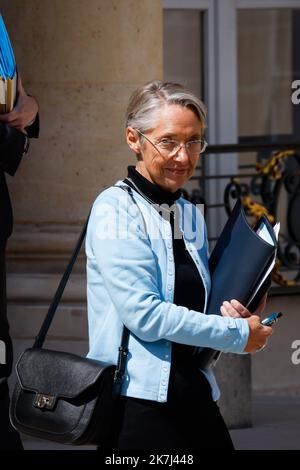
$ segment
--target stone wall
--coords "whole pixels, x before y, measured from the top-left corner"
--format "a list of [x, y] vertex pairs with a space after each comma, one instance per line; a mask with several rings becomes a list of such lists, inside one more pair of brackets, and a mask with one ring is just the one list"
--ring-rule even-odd
[[[266, 315], [280, 311], [284, 314], [274, 328], [274, 333], [268, 343], [268, 347], [262, 351], [254, 355], [252, 361], [252, 385], [254, 393], [258, 394], [289, 395], [295, 394], [300, 395], [300, 364], [292, 362], [292, 356], [297, 350], [291, 346], [296, 340], [298, 343], [297, 349], [299, 349], [300, 343], [300, 301], [299, 294], [287, 296], [271, 296], [267, 304]], [[297, 356], [299, 359], [300, 355], [298, 352]]]
[[[0, 0], [0, 6], [10, 34], [19, 68], [26, 90], [37, 97], [40, 106], [41, 132], [39, 140], [31, 142], [30, 150], [14, 178], [9, 178], [15, 217], [15, 228], [8, 247], [8, 281], [9, 315], [16, 356], [26, 347], [31, 345], [45, 314], [92, 201], [101, 190], [123, 176], [127, 165], [135, 161], [127, 149], [124, 138], [124, 114], [129, 95], [138, 85], [155, 78], [162, 78], [162, 8], [160, 0], [17, 0]], [[87, 351], [87, 332], [84, 257], [82, 254], [77, 264], [50, 332], [47, 347], [67, 350], [81, 354]], [[223, 392], [221, 405], [229, 426], [249, 425], [251, 400], [249, 358], [223, 357], [218, 372]]]
[[25, 0], [0, 0], [0, 6], [14, 47], [17, 63], [27, 91], [35, 95], [39, 101], [41, 121], [41, 135], [38, 141], [32, 143], [29, 156], [25, 159], [16, 177], [10, 183], [13, 196], [16, 223], [73, 223], [83, 220], [94, 197], [104, 187], [123, 176], [127, 164], [134, 160], [128, 151], [124, 138], [124, 114], [129, 95], [136, 86], [152, 79], [162, 77], [162, 13], [160, 0]]

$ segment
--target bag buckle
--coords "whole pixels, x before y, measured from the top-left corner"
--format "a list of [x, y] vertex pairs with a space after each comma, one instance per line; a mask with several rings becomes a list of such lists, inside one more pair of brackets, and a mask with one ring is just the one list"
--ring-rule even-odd
[[53, 396], [40, 393], [37, 393], [35, 398], [34, 405], [36, 408], [43, 409], [51, 409], [54, 407], [55, 401], [55, 397]]

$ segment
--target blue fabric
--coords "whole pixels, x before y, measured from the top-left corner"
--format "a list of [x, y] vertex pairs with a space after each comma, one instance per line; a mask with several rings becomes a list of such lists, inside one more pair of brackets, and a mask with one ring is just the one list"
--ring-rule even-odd
[[11, 78], [15, 75], [16, 69], [16, 65], [13, 51], [7, 31], [1, 13], [0, 15], [0, 76], [4, 79]]
[[[87, 266], [87, 292], [90, 346], [88, 357], [110, 363], [116, 364], [122, 329], [124, 323], [131, 332], [129, 343], [129, 352], [124, 383], [120, 394], [162, 402], [167, 400], [172, 348], [172, 341], [199, 347], [209, 347], [225, 352], [242, 353], [248, 340], [249, 328], [246, 320], [219, 316], [219, 312], [208, 316], [204, 314], [210, 289], [210, 278], [208, 266], [208, 248], [204, 218], [199, 210], [193, 204], [180, 197], [176, 202], [180, 212], [179, 225], [182, 231], [186, 246], [198, 269], [205, 288], [205, 305], [204, 312], [199, 312], [173, 304], [174, 290], [174, 263], [171, 224], [159, 216], [158, 212], [134, 190], [134, 195], [138, 208], [131, 200], [129, 195], [120, 188], [113, 186], [100, 193], [93, 206], [87, 231], [86, 244]], [[212, 371], [208, 369], [205, 373], [211, 385], [213, 399], [217, 400], [220, 394]], [[115, 185], [121, 185], [123, 181], [118, 181]]]

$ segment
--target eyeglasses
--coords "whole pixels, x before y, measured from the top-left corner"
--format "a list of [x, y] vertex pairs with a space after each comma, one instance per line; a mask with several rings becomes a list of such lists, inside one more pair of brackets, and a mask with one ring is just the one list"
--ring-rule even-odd
[[153, 142], [145, 135], [139, 130], [135, 129], [138, 133], [144, 137], [151, 145], [155, 147], [158, 152], [163, 156], [167, 156], [172, 157], [176, 155], [180, 149], [180, 148], [184, 147], [187, 153], [190, 157], [194, 156], [198, 156], [198, 155], [203, 153], [207, 147], [208, 143], [204, 140], [196, 140], [188, 141], [187, 143], [183, 144], [175, 140], [164, 138], [160, 141], [156, 143]]

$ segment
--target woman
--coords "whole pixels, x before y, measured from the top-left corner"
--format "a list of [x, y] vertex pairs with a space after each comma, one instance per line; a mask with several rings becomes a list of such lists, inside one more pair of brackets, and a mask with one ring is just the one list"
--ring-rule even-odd
[[[222, 315], [204, 315], [210, 287], [206, 231], [202, 214], [195, 206], [182, 198], [180, 189], [193, 174], [200, 155], [204, 150], [205, 107], [199, 99], [179, 85], [154, 81], [139, 88], [131, 97], [127, 111], [126, 128], [127, 143], [138, 159], [136, 166], [128, 168], [127, 178], [102, 192], [95, 202], [92, 210], [86, 238], [90, 348], [89, 357], [116, 364], [123, 324], [130, 330], [126, 371], [116, 409], [113, 429], [102, 449], [127, 450], [131, 449], [197, 451], [211, 447], [219, 449], [232, 449], [233, 445], [216, 403], [219, 393], [212, 371], [199, 371], [195, 352], [203, 346], [234, 353], [254, 352], [265, 344], [273, 329], [260, 325], [258, 316], [253, 316], [238, 302], [226, 302], [221, 308]], [[130, 187], [133, 199], [121, 187]]]

